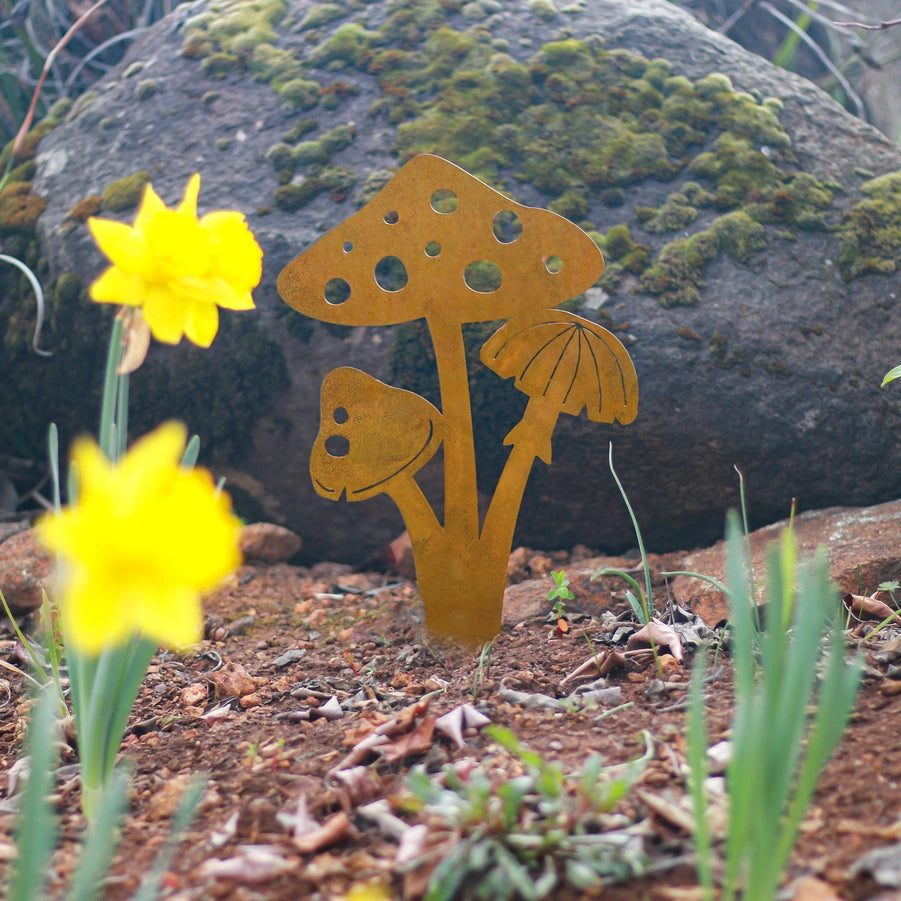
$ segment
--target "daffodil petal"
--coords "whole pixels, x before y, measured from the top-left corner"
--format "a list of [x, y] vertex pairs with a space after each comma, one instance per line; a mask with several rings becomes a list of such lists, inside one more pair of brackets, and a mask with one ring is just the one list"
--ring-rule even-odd
[[94, 301], [102, 303], [114, 303], [129, 306], [142, 306], [145, 300], [146, 284], [138, 273], [128, 272], [118, 267], [114, 266], [109, 268], [90, 285], [89, 294]]
[[83, 576], [71, 581], [64, 595], [63, 614], [63, 626], [67, 641], [84, 653], [96, 655], [105, 647], [125, 643], [133, 630], [128, 606], [116, 603], [116, 597], [107, 590], [107, 585]]
[[140, 233], [144, 232], [149, 224], [154, 220], [157, 215], [166, 209], [165, 205], [161, 198], [155, 192], [151, 184], [148, 183], [145, 188], [134, 224], [135, 230]]
[[249, 291], [241, 292], [229, 290], [219, 295], [217, 299], [218, 305], [225, 309], [240, 311], [250, 310], [255, 308], [253, 297]]
[[184, 334], [187, 311], [184, 303], [180, 297], [171, 293], [160, 287], [153, 286], [148, 295], [143, 306], [145, 318], [155, 338], [164, 343], [177, 344]]
[[184, 197], [178, 208], [178, 212], [189, 216], [196, 220], [197, 216], [197, 203], [200, 187], [200, 177], [199, 173], [195, 173], [190, 178], [186, 186]]
[[135, 488], [139, 491], [148, 486], [158, 486], [170, 476], [172, 467], [179, 463], [187, 438], [187, 430], [182, 423], [175, 421], [167, 421], [152, 432], [135, 442], [125, 457], [114, 470], [117, 491], [126, 492]]
[[160, 644], [181, 649], [186, 648], [200, 641], [202, 637], [203, 615], [197, 592], [189, 588], [174, 587], [168, 591], [153, 590], [138, 600], [134, 608], [135, 617], [133, 631], [140, 631]]
[[198, 224], [196, 220], [172, 210], [162, 210], [147, 227], [145, 234], [148, 250], [148, 257], [152, 262], [152, 270], [144, 270], [153, 282], [162, 283], [187, 275], [205, 273], [209, 266], [209, 236]]
[[199, 226], [210, 234], [211, 263], [219, 274], [237, 288], [252, 289], [258, 285], [262, 275], [262, 252], [247, 224], [242, 214], [235, 212], [216, 212], [203, 216]]
[[90, 217], [87, 223], [93, 238], [105, 255], [117, 266], [127, 271], [134, 272], [140, 271], [145, 264], [147, 249], [143, 236], [137, 231], [127, 224], [112, 220]]
[[218, 309], [215, 303], [202, 303], [194, 302], [187, 307], [187, 316], [185, 322], [185, 335], [195, 344], [202, 347], [209, 347], [218, 331], [219, 321]]

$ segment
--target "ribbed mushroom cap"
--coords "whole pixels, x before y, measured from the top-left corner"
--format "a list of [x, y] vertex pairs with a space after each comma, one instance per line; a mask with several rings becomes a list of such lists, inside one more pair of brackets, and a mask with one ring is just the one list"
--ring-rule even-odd
[[540, 399], [556, 410], [577, 416], [584, 410], [591, 421], [630, 423], [637, 416], [638, 386], [634, 365], [624, 346], [612, 333], [595, 323], [563, 310], [546, 310], [542, 316], [516, 318], [502, 326], [481, 348], [481, 361], [503, 378], [514, 378], [516, 387], [534, 399]]

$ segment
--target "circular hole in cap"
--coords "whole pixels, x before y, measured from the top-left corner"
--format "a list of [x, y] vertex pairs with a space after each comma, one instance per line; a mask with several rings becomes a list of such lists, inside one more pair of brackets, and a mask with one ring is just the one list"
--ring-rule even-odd
[[446, 189], [438, 189], [431, 195], [430, 204], [433, 210], [439, 213], [446, 214], [454, 212], [458, 206], [458, 197], [452, 190]]
[[328, 454], [333, 457], [344, 457], [349, 453], [350, 447], [349, 439], [342, 435], [331, 435], [324, 442], [325, 449]]
[[503, 210], [494, 216], [493, 225], [493, 232], [496, 239], [500, 242], [506, 244], [513, 243], [521, 237], [523, 229], [522, 222], [516, 213], [511, 210]]
[[343, 244], [343, 253], [350, 253], [353, 249], [353, 243], [350, 241], [345, 241]]
[[551, 255], [544, 260], [547, 271], [552, 274], [558, 274], [563, 268], [563, 260], [557, 255]]
[[390, 224], [395, 224], [399, 221], [399, 216], [396, 210], [389, 210], [384, 214], [383, 218], [385, 223]]
[[343, 424], [348, 421], [349, 416], [348, 411], [343, 407], [337, 407], [333, 413], [333, 419], [336, 424]]
[[490, 293], [495, 291], [500, 287], [502, 280], [502, 273], [500, 267], [494, 262], [487, 260], [480, 260], [470, 263], [464, 270], [463, 276], [466, 284], [471, 290], [481, 293]]
[[385, 256], [375, 266], [374, 275], [375, 281], [383, 290], [391, 292], [399, 291], [406, 286], [408, 279], [408, 273], [402, 261], [397, 256]]
[[336, 277], [328, 281], [324, 288], [324, 295], [326, 302], [332, 305], [339, 305], [347, 301], [351, 294], [351, 288], [347, 281], [341, 278]]
[[441, 251], [441, 245], [435, 241], [429, 241], [425, 246], [425, 254], [429, 257], [433, 258], [438, 256]]

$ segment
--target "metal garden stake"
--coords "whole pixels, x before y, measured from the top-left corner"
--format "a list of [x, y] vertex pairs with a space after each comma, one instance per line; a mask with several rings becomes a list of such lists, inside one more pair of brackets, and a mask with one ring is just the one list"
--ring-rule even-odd
[[[390, 386], [358, 370], [341, 366], [328, 374], [322, 386], [320, 430], [310, 458], [315, 491], [326, 498], [356, 501], [386, 492], [400, 508], [410, 536], [429, 630], [468, 642], [486, 641], [499, 633], [508, 560], [517, 515], [534, 457], [551, 464], [551, 439], [559, 413], [585, 414], [594, 421], [630, 423], [637, 414], [637, 381], [633, 363], [619, 340], [600, 325], [555, 307], [593, 286], [604, 268], [600, 250], [582, 230], [558, 214], [517, 204], [449, 162], [430, 154], [412, 158], [368, 204], [287, 265], [278, 278], [278, 289], [287, 303], [311, 318], [349, 326], [390, 325], [423, 318], [430, 331], [439, 379], [441, 410], [415, 393]], [[529, 396], [524, 416], [503, 440], [511, 449], [483, 522], [479, 522], [472, 416], [462, 326], [466, 322], [509, 320], [481, 347], [481, 362]], [[444, 461], [444, 522], [440, 522], [414, 477], [443, 443]]]

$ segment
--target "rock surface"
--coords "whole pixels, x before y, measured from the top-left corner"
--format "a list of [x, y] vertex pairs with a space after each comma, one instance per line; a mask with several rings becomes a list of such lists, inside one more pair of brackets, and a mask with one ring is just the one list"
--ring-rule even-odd
[[[831, 577], [843, 594], [869, 595], [883, 583], [901, 580], [901, 502], [895, 501], [868, 508], [834, 508], [803, 513], [794, 518], [793, 529], [800, 556], [806, 559], [822, 546], [828, 554]], [[729, 618], [728, 603], [722, 594], [711, 583], [680, 575], [671, 582], [671, 589], [674, 600], [698, 613], [711, 627]], [[790, 524], [787, 519], [753, 532], [750, 536], [752, 564], [761, 603], [765, 601], [763, 579], [766, 568], [767, 549]], [[683, 569], [713, 578], [722, 583], [725, 579], [725, 543], [721, 541], [712, 547], [689, 554], [682, 561]]]
[[287, 561], [297, 553], [301, 546], [301, 537], [290, 530], [272, 523], [251, 523], [242, 529], [240, 547], [246, 561], [253, 561], [271, 564]]
[[23, 614], [33, 612], [41, 607], [44, 591], [50, 589], [51, 562], [48, 554], [37, 541], [31, 529], [25, 529], [14, 533], [0, 542], [0, 589], [12, 613]]
[[[552, 548], [581, 542], [615, 554], [635, 544], [630, 522], [607, 466], [608, 441], [616, 442], [616, 465], [652, 549], [697, 546], [720, 537], [726, 509], [737, 504], [736, 464], [746, 478], [756, 525], [777, 519], [795, 496], [802, 508], [884, 501], [901, 494], [901, 393], [877, 387], [901, 343], [901, 321], [893, 313], [898, 289], [898, 185], [870, 180], [901, 168], [901, 151], [808, 83], [749, 54], [667, 2], [595, 0], [554, 13], [509, 0], [443, 4], [442, 18], [416, 23], [428, 4], [413, 4], [404, 25], [385, 1], [349, 5], [344, 16], [310, 27], [313, 4], [293, 0], [263, 54], [245, 46], [220, 73], [213, 54], [200, 60], [182, 55], [183, 46], [222, 51], [225, 14], [219, 11], [219, 38], [202, 18], [210, 2], [179, 9], [140, 40], [77, 114], [42, 140], [35, 187], [49, 203], [38, 224], [52, 272], [94, 276], [103, 265], [84, 228], [66, 217], [76, 204], [137, 170], [149, 170], [158, 193], [174, 205], [192, 171], [202, 172], [201, 209], [243, 209], [267, 254], [256, 314], [228, 317], [212, 353], [153, 347], [149, 363], [172, 373], [167, 390], [137, 405], [136, 416], [182, 416], [210, 443], [209, 462], [227, 481], [242, 515], [282, 523], [303, 537], [303, 556], [361, 562], [403, 530], [390, 500], [332, 504], [314, 495], [306, 467], [318, 426], [318, 390], [324, 375], [335, 365], [353, 365], [389, 382], [435, 396], [434, 379], [416, 356], [429, 353], [425, 331], [378, 328], [330, 329], [287, 310], [274, 289], [281, 267], [370, 196], [367, 177], [393, 171], [402, 155], [427, 149], [491, 175], [520, 202], [556, 208], [597, 231], [611, 262], [607, 279], [582, 305], [629, 342], [641, 390], [638, 421], [622, 430], [564, 416], [555, 435], [553, 467], [536, 464], [522, 507], [515, 543]], [[641, 169], [658, 142], [620, 133], [601, 174], [550, 153], [521, 172], [516, 154], [499, 164], [504, 136], [523, 141], [509, 129], [538, 126], [555, 102], [566, 114], [556, 132], [532, 136], [516, 151], [522, 156], [561, 143], [584, 155], [575, 126], [616, 96], [646, 124], [666, 116], [667, 155], [654, 175]], [[521, 413], [523, 400], [510, 385], [485, 372], [473, 374], [482, 490], [489, 494], [506, 457], [500, 440]], [[482, 132], [485, 118], [441, 131], [466, 106], [453, 91], [493, 90], [499, 79], [522, 74], [511, 62], [524, 62], [546, 105], [494, 116], [498, 131]], [[609, 51], [602, 65], [644, 77], [627, 88], [609, 82], [593, 101], [571, 91], [580, 64]], [[411, 53], [408, 66], [426, 71], [430, 60], [449, 59], [443, 108], [406, 73], [394, 73], [383, 53]], [[277, 92], [263, 70], [285, 60], [275, 52], [291, 52], [319, 91]], [[249, 328], [260, 330], [255, 352], [222, 396], [215, 391], [229, 369], [229, 347]], [[718, 90], [714, 72], [726, 73], [739, 94], [706, 113], [697, 100]], [[548, 42], [571, 36], [586, 42], [567, 65], [541, 49]], [[253, 391], [280, 356], [291, 385], [269, 380], [267, 391]], [[440, 495], [440, 472], [435, 460], [419, 476], [429, 496]], [[772, 179], [763, 191], [741, 178], [755, 167]], [[627, 225], [634, 246], [618, 246], [609, 235], [616, 225]], [[429, 35], [451, 47], [446, 57], [422, 50]], [[332, 147], [326, 168], [316, 160], [324, 135]], [[293, 170], [276, 170], [286, 142]], [[292, 212], [274, 200], [310, 200]], [[728, 154], [746, 160], [722, 175]], [[651, 273], [670, 247], [669, 270]], [[47, 361], [29, 358], [29, 377]], [[702, 239], [690, 247], [673, 243], [685, 236]], [[699, 269], [684, 272], [693, 250]]]

